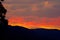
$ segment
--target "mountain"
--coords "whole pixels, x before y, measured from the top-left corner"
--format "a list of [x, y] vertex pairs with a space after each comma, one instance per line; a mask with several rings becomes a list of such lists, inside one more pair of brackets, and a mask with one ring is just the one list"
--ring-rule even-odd
[[[53, 30], [43, 29], [39, 28], [41, 29], [28, 29], [21, 26], [22, 27], [16, 26], [6, 26], [9, 28], [5, 29], [4, 28], [4, 32], [2, 32], [2, 39], [11, 40], [60, 40], [60, 30]], [[5, 25], [4, 27], [6, 27]]]

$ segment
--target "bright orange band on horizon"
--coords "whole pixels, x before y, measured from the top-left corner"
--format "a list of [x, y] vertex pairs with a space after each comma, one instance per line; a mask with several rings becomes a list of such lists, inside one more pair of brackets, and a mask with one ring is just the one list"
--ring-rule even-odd
[[[29, 29], [34, 29], [39, 28], [52, 29], [56, 29], [60, 30], [60, 20], [59, 22], [60, 18], [60, 17], [58, 18], [53, 18], [55, 19], [51, 18], [43, 18], [39, 21], [42, 21], [38, 23], [38, 22], [33, 21], [27, 22], [23, 22], [26, 21], [22, 18], [17, 17], [13, 18], [10, 18], [9, 21], [9, 25], [16, 26], [22, 26]], [[45, 22], [48, 20], [50, 20], [50, 22]]]

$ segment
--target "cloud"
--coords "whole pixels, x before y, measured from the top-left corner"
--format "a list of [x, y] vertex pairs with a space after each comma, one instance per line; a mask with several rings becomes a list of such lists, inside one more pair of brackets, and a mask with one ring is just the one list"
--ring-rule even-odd
[[28, 16], [30, 17], [27, 16], [25, 17], [13, 17], [9, 19], [9, 25], [14, 25], [12, 26], [16, 25], [15, 26], [17, 25], [25, 27], [31, 29], [40, 28], [44, 28], [42, 27], [50, 29], [50, 28], [53, 29], [51, 28], [57, 29], [55, 28], [60, 28], [60, 17], [54, 18], [49, 18], [45, 17], [39, 18], [35, 16], [36, 17], [32, 16]]
[[[48, 1], [41, 1], [41, 2], [38, 2], [39, 0], [37, 2], [39, 3], [37, 3], [35, 2], [35, 3], [30, 3], [30, 4], [29, 3], [25, 4], [25, 3], [21, 4], [20, 3], [14, 3], [14, 0], [12, 1], [13, 0], [7, 1], [10, 2], [10, 1], [13, 2], [12, 4], [9, 4], [7, 3], [5, 4], [5, 6], [8, 11], [7, 13], [10, 13], [10, 14], [15, 15], [16, 14], [16, 16], [29, 16], [29, 15], [32, 15], [32, 16], [39, 16], [39, 17], [57, 17], [60, 16], [60, 9], [59, 9], [60, 7], [59, 7], [60, 5], [57, 5], [57, 3], [53, 1], [53, 2], [51, 2], [49, 0]], [[17, 2], [20, 2], [21, 0], [19, 0]], [[29, 2], [32, 2], [32, 0], [30, 1]], [[24, 2], [26, 2], [24, 1]], [[16, 1], [16, 0], [15, 0]], [[35, 0], [36, 1], [36, 0]], [[23, 1], [22, 2], [23, 2]], [[28, 2], [28, 1], [27, 2]]]
[[[51, 27], [51, 28], [54, 28], [58, 26], [60, 26], [60, 21], [59, 20], [60, 20], [60, 1], [59, 0], [47, 0], [46, 2], [45, 0], [5, 0], [5, 2], [3, 3], [4, 6], [7, 9], [7, 14], [6, 14], [6, 17], [9, 20], [9, 24], [14, 24], [15, 21], [15, 25], [17, 24], [17, 25], [20, 25], [20, 24], [25, 26], [30, 26], [29, 28], [31, 27], [31, 28], [39, 28], [42, 25], [42, 26], [46, 26], [49, 25], [50, 27], [51, 25], [55, 27]], [[36, 26], [36, 27], [31, 27], [31, 26]], [[18, 21], [16, 21], [18, 19]], [[12, 19], [12, 22], [11, 19]], [[14, 18], [14, 19], [13, 19]]]

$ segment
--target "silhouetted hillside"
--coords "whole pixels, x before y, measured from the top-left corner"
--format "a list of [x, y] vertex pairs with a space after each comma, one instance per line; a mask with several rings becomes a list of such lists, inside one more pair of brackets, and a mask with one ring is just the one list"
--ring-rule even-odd
[[31, 30], [23, 27], [16, 26], [12, 27], [13, 26], [8, 26], [8, 28], [3, 30], [6, 31], [2, 34], [4, 34], [2, 38], [4, 39], [4, 38], [8, 40], [60, 40], [60, 31], [58, 30], [53, 30], [41, 29], [35, 29]]

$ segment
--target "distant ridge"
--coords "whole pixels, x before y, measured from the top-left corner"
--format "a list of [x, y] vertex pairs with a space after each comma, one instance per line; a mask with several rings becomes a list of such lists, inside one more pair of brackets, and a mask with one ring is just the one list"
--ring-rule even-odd
[[[21, 26], [20, 27], [18, 26], [6, 26], [8, 27], [6, 31], [6, 29], [3, 30], [5, 30], [3, 39], [4, 38], [10, 40], [18, 40], [16, 39], [23, 40], [50, 40], [48, 39], [53, 40], [53, 39], [56, 40], [60, 40], [60, 30], [51, 30], [47, 29], [49, 30], [45, 29], [40, 29], [42, 28], [38, 29], [28, 29]], [[4, 25], [4, 27], [5, 27], [5, 26]]]

